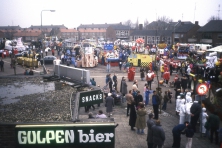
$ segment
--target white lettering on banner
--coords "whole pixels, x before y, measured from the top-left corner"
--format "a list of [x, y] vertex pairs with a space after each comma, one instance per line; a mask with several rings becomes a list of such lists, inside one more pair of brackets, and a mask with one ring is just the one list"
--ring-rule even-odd
[[[28, 143], [31, 144], [35, 144], [36, 142], [36, 132], [34, 131], [28, 131], [27, 137], [28, 139]], [[32, 134], [31, 135], [31, 133], [32, 133]]]
[[62, 130], [57, 130], [56, 133], [56, 143], [64, 143], [64, 139], [60, 139], [63, 137], [60, 135], [64, 135], [64, 131]]
[[[19, 131], [18, 134], [18, 140], [19, 144], [26, 144], [27, 142], [27, 137], [24, 137], [26, 136], [26, 132], [24, 131]], [[24, 135], [24, 136], [23, 138], [22, 135]]]
[[41, 144], [45, 143], [45, 138], [42, 138], [42, 141], [40, 138], [41, 131], [37, 131], [37, 143]]
[[66, 130], [65, 133], [65, 137], [66, 143], [69, 143], [69, 139], [71, 144], [72, 143], [74, 143], [74, 131], [72, 130], [71, 129], [69, 133], [69, 130]]
[[83, 133], [83, 130], [78, 130], [79, 134], [79, 141], [80, 143], [84, 143], [91, 142], [89, 143], [98, 142], [111, 142], [110, 138], [113, 138], [114, 136], [114, 134], [112, 133], [103, 133], [105, 134], [100, 133], [96, 134], [95, 136], [94, 131], [92, 128], [90, 131], [90, 134], [88, 135]]
[[82, 97], [81, 101], [82, 99], [82, 103], [91, 102], [91, 101], [100, 100], [102, 99], [102, 94], [95, 94], [97, 95], [93, 95]]
[[46, 132], [46, 137], [44, 138], [41, 137], [41, 131], [18, 131], [18, 143], [21, 144], [40, 144], [51, 143], [51, 141], [55, 141], [57, 143], [74, 143], [74, 131], [72, 130], [65, 130], [65, 136], [64, 137], [64, 132], [63, 130], [59, 130], [53, 131], [54, 130], [49, 130], [47, 131]]
[[55, 139], [55, 135], [53, 130], [49, 130], [51, 131], [46, 131], [46, 137], [47, 143], [50, 143], [50, 141]]

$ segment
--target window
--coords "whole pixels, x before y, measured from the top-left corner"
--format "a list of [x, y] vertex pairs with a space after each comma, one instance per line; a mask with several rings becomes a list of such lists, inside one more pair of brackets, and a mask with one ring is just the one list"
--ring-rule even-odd
[[220, 39], [222, 39], [222, 33], [218, 34], [217, 38]]
[[210, 33], [203, 33], [202, 35], [202, 39], [212, 39], [212, 34]]

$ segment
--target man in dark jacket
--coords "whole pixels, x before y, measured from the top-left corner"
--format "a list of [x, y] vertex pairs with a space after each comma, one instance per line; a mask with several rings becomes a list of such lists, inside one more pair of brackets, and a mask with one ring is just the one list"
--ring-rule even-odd
[[153, 114], [151, 112], [149, 115], [149, 119], [147, 121], [147, 125], [148, 129], [147, 134], [148, 132], [147, 137], [147, 142], [148, 148], [153, 148], [153, 141], [152, 132], [152, 128], [155, 124], [155, 121], [151, 118], [153, 118]]
[[152, 126], [152, 134], [153, 144], [153, 148], [158, 148], [156, 147], [161, 148], [162, 148], [163, 145], [165, 140], [165, 133], [163, 129], [160, 124], [160, 120], [156, 120], [156, 125]]
[[139, 102], [143, 102], [143, 98], [141, 94], [140, 95], [140, 90], [139, 92], [138, 90], [137, 95], [134, 100], [135, 100], [136, 108], [138, 106]]
[[217, 130], [219, 129], [220, 123], [220, 119], [217, 114], [217, 111], [213, 111], [215, 112], [209, 116], [208, 120], [210, 127], [210, 140], [212, 144], [213, 140], [213, 136], [215, 133], [215, 144], [218, 144], [218, 135]]
[[153, 91], [152, 101], [154, 113], [154, 119], [158, 120], [158, 112], [159, 108], [160, 100], [159, 96], [156, 94], [156, 91]]
[[194, 101], [194, 102], [191, 107], [190, 109], [191, 117], [191, 122], [190, 123], [194, 131], [195, 133], [196, 131], [196, 125], [199, 118], [199, 116], [201, 112], [201, 105], [197, 102], [199, 101]]
[[184, 124], [180, 124], [174, 127], [172, 131], [173, 135], [173, 143], [172, 148], [180, 148], [181, 134], [181, 133], [189, 124], [189, 122], [185, 122]]

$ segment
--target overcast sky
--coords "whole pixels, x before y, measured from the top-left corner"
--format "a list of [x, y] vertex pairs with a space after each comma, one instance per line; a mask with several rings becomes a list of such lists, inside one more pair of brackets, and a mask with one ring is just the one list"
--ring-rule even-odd
[[165, 16], [172, 19], [175, 21], [181, 20], [184, 21], [190, 21], [194, 23], [194, 21], [198, 21], [201, 26], [205, 25], [211, 16], [218, 16], [219, 4], [220, 6], [220, 18], [222, 18], [222, 0], [0, 0], [0, 26], [14, 26], [19, 25], [23, 28], [29, 27], [32, 25], [41, 25], [41, 10], [56, 10], [56, 12], [42, 12], [42, 25], [60, 25], [64, 24], [67, 28], [75, 28], [82, 24], [93, 24], [115, 23], [124, 22], [130, 19], [131, 21], [135, 23], [138, 17], [139, 23], [143, 23], [146, 18], [149, 22], [155, 21], [157, 17]]

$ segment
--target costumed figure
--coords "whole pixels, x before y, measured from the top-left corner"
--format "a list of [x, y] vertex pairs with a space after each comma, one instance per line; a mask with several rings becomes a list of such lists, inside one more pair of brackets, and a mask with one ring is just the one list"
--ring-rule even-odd
[[183, 124], [185, 121], [185, 116], [186, 112], [185, 107], [185, 99], [182, 99], [180, 102], [180, 110], [179, 115], [180, 117], [179, 124]]
[[188, 101], [185, 105], [186, 113], [186, 121], [190, 122], [190, 118], [191, 116], [190, 113], [191, 115], [190, 109], [193, 103], [191, 100], [189, 103]]
[[180, 111], [180, 109], [181, 97], [180, 96], [177, 96], [176, 103], [176, 114], [177, 116]]
[[149, 70], [146, 77], [147, 83], [149, 88], [151, 89], [151, 85], [154, 78], [154, 73], [153, 73]]
[[167, 85], [168, 85], [169, 79], [170, 81], [170, 74], [167, 70], [165, 73], [164, 71], [163, 77]]
[[186, 95], [186, 103], [192, 102], [191, 93], [192, 92], [187, 92]]
[[202, 130], [201, 128], [200, 131], [201, 133], [201, 129], [202, 131], [202, 133], [206, 133], [205, 122], [206, 124], [208, 115], [206, 112], [206, 108], [202, 108], [202, 123], [201, 124]]

